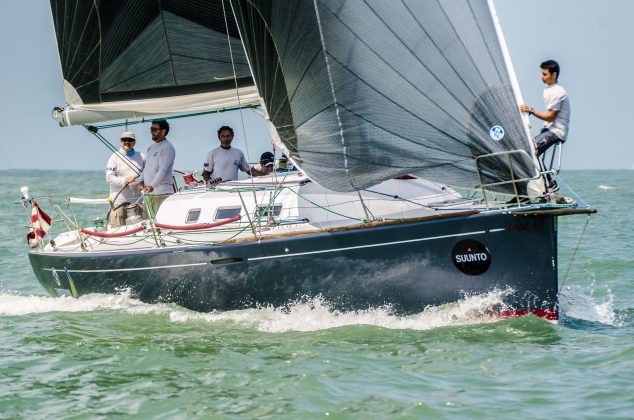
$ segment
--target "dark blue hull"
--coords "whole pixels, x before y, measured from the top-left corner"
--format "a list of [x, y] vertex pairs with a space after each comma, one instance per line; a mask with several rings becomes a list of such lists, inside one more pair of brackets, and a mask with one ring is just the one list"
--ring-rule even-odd
[[94, 292], [113, 293], [122, 288], [130, 288], [136, 297], [145, 302], [172, 302], [197, 311], [227, 310], [262, 305], [282, 306], [298, 299], [320, 296], [337, 309], [352, 310], [390, 304], [396, 313], [416, 313], [428, 306], [458, 301], [466, 294], [480, 294], [502, 289], [513, 289], [504, 300], [517, 313], [524, 311], [557, 311], [557, 262], [556, 217], [547, 215], [519, 218], [507, 213], [489, 213], [382, 225], [369, 227], [219, 245], [104, 253], [30, 253], [29, 257], [38, 280], [53, 295], [56, 288], [70, 289], [66, 269], [80, 295]]

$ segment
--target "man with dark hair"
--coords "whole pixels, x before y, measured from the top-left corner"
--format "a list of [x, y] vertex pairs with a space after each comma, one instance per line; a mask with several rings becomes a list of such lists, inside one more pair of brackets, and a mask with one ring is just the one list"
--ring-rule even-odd
[[[164, 200], [171, 194], [175, 193], [173, 182], [173, 167], [175, 156], [175, 150], [173, 146], [166, 137], [169, 132], [169, 125], [167, 121], [163, 120], [152, 121], [151, 130], [151, 135], [154, 143], [147, 148], [145, 167], [142, 173], [138, 188], [143, 190], [147, 196], [147, 203], [151, 208], [154, 215]], [[149, 216], [148, 208], [144, 208], [144, 219]]]
[[535, 141], [538, 157], [553, 145], [558, 142], [564, 143], [567, 137], [570, 118], [570, 103], [565, 89], [558, 83], [558, 79], [560, 72], [559, 64], [553, 60], [547, 60], [540, 64], [542, 82], [546, 84], [543, 94], [544, 101], [546, 106], [547, 111], [538, 111], [526, 104], [519, 105], [521, 112], [526, 112], [545, 122], [545, 123], [539, 135], [535, 137]]
[[242, 151], [230, 145], [234, 137], [234, 132], [232, 128], [228, 126], [223, 126], [218, 129], [218, 139], [220, 142], [220, 146], [210, 151], [207, 155], [204, 163], [202, 176], [206, 181], [215, 178], [220, 178], [224, 181], [234, 180], [238, 180], [238, 169], [254, 176], [258, 176], [262, 174], [250, 166]]

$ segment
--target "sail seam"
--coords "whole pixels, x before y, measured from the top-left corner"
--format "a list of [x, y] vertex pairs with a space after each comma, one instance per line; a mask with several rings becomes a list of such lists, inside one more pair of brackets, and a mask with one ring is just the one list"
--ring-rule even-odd
[[341, 142], [343, 150], [344, 169], [347, 176], [349, 172], [347, 156], [347, 150], [339, 110], [335, 91], [329, 62], [325, 44], [319, 11], [317, 3], [317, 0], [314, 0], [314, 5], [322, 48], [327, 72], [335, 109], [336, 116], [340, 131]]
[[[89, 14], [84, 24], [81, 34], [77, 43], [78, 47], [76, 48], [74, 53], [69, 63], [64, 63], [66, 64], [66, 68], [70, 70], [74, 64], [75, 60], [80, 49], [79, 46], [83, 40], [86, 29], [90, 20], [90, 18], [96, 6], [93, 6], [91, 9]], [[71, 30], [71, 37], [73, 33], [75, 25], [77, 9], [76, 7], [75, 11], [75, 15], [73, 18], [73, 24]], [[99, 45], [101, 41], [100, 37], [97, 45]]]
[[177, 84], [176, 76], [172, 56], [172, 51], [170, 46], [169, 37], [167, 32], [166, 23], [163, 14], [163, 8], [161, 4], [161, 0], [158, 0], [159, 14], [161, 20], [167, 48], [169, 57], [170, 55], [169, 62], [171, 67], [172, 73], [173, 82], [176, 87]]
[[[418, 92], [439, 110], [445, 114], [459, 126], [467, 130], [465, 125], [445, 110], [425, 93], [401, 74], [396, 68], [386, 61], [360, 37], [345, 23], [341, 19], [335, 15], [335, 18], [360, 42], [368, 48], [373, 54], [413, 88], [414, 91]], [[357, 79], [375, 92], [424, 123], [441, 133], [446, 135], [461, 144], [468, 146], [468, 143], [462, 141], [458, 138], [439, 128], [430, 122], [407, 109], [401, 106], [388, 96], [382, 92], [378, 90], [368, 82], [352, 71], [345, 64], [334, 58], [332, 59], [344, 68]], [[419, 60], [418, 61], [428, 71], [458, 103], [468, 112], [468, 109], [451, 91], [444, 86], [439, 78], [434, 76], [427, 66]], [[391, 31], [398, 40], [404, 45], [398, 36]], [[368, 4], [368, 8], [376, 15], [376, 13]], [[410, 52], [412, 51], [406, 47]]]

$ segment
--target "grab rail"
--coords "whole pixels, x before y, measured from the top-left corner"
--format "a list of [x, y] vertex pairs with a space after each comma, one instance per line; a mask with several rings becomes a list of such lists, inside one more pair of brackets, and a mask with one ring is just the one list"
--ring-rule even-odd
[[[478, 177], [479, 185], [485, 204], [486, 208], [489, 209], [489, 206], [487, 196], [485, 192], [485, 187], [490, 187], [509, 184], [513, 184], [514, 194], [518, 205], [522, 205], [517, 187], [517, 183], [523, 182], [527, 182], [539, 179], [545, 173], [537, 170], [534, 176], [526, 178], [515, 178], [515, 172], [513, 169], [513, 162], [512, 155], [518, 154], [523, 155], [532, 163], [532, 159], [526, 151], [517, 149], [515, 150], [497, 152], [481, 155], [475, 157], [476, 169]], [[511, 178], [510, 180], [484, 184], [482, 180], [482, 172], [481, 174], [479, 159], [501, 156], [508, 156], [509, 164], [509, 170]]]

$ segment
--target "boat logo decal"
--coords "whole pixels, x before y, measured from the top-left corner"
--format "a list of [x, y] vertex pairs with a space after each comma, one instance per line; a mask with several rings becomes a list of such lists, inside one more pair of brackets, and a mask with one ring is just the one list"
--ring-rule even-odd
[[490, 266], [491, 262], [491, 256], [485, 245], [478, 241], [471, 239], [465, 239], [456, 243], [452, 250], [452, 257], [454, 264], [459, 270], [465, 274], [473, 276], [480, 275], [486, 272]]
[[505, 134], [505, 131], [503, 127], [499, 125], [494, 125], [496, 126], [491, 127], [489, 134], [491, 138], [492, 139], [496, 141], [500, 141], [504, 138]]

